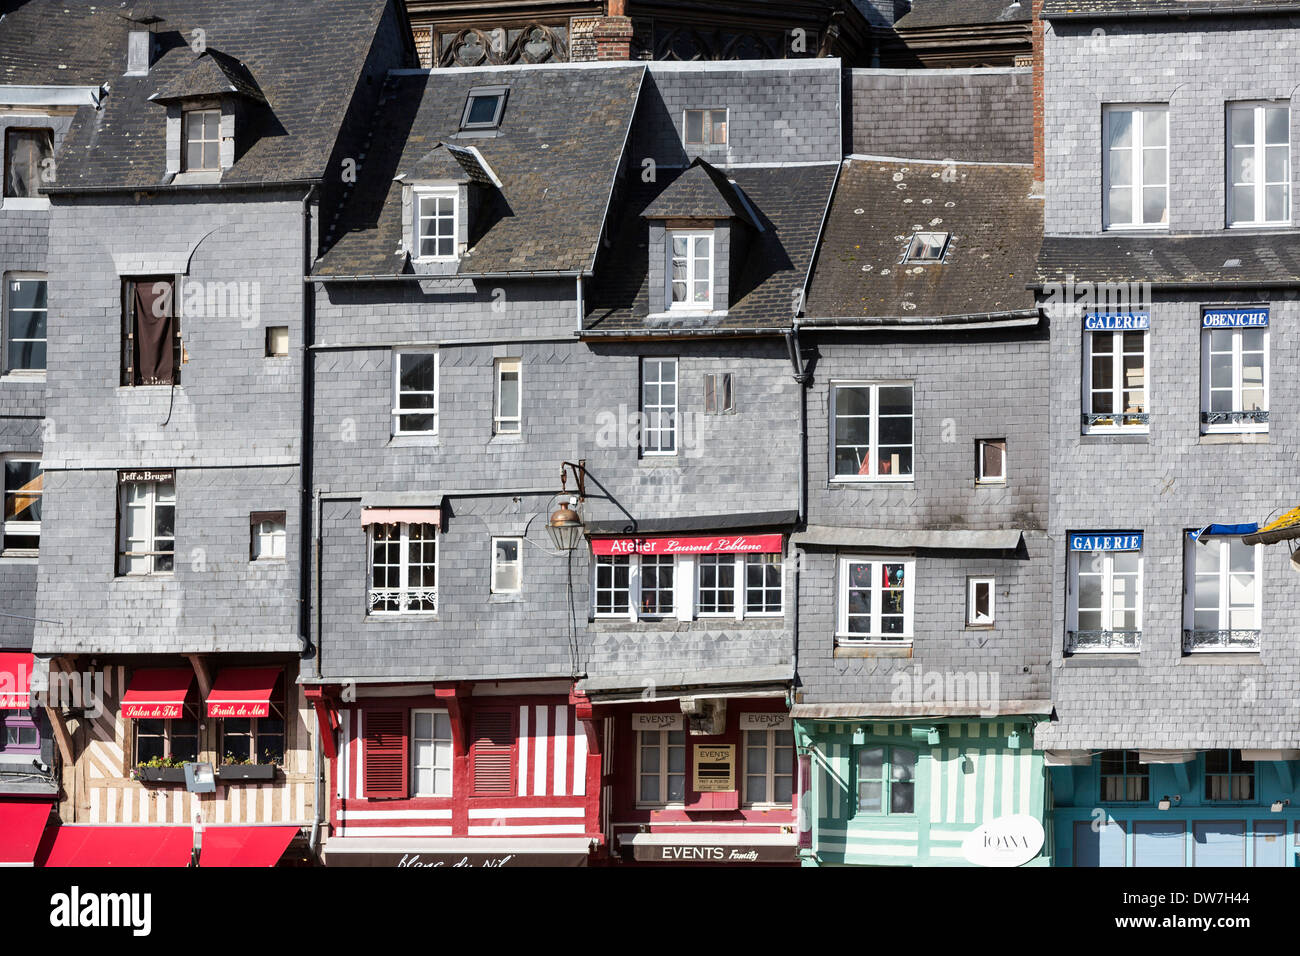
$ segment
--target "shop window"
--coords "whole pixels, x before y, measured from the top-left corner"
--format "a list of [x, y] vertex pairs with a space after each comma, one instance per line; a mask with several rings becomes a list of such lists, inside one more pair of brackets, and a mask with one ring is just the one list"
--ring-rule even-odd
[[1149, 799], [1149, 767], [1140, 762], [1138, 750], [1108, 750], [1101, 752], [1098, 763], [1100, 778], [1100, 801], [1107, 803], [1146, 803]]
[[1255, 762], [1243, 760], [1241, 750], [1212, 750], [1205, 753], [1205, 797], [1207, 801], [1220, 802], [1245, 802], [1255, 800]]
[[656, 730], [652, 731], [639, 731], [637, 772], [638, 786], [637, 806], [642, 807], [678, 806], [684, 804], [686, 787], [686, 753], [685, 732], [681, 730]]
[[744, 800], [747, 806], [791, 806], [794, 787], [794, 736], [791, 730], [746, 730], [744, 734]]
[[858, 748], [856, 763], [856, 787], [857, 809], [858, 814], [877, 815], [910, 814], [915, 813], [915, 797], [917, 752], [907, 748], [879, 745]]

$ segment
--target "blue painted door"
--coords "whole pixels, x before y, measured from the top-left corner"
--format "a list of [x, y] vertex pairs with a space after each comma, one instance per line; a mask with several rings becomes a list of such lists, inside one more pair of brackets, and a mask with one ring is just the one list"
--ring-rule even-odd
[[1076, 822], [1074, 826], [1074, 865], [1078, 867], [1122, 867], [1126, 865], [1126, 830], [1123, 822], [1112, 820], [1103, 825], [1095, 827], [1092, 822]]
[[1254, 867], [1284, 867], [1286, 863], [1286, 824], [1282, 821], [1255, 821], [1254, 826]]
[[1187, 866], [1185, 843], [1185, 823], [1178, 821], [1139, 821], [1134, 824], [1134, 865], [1141, 867], [1183, 867]]
[[1245, 867], [1246, 827], [1245, 821], [1200, 821], [1193, 824], [1193, 866], [1198, 867]]

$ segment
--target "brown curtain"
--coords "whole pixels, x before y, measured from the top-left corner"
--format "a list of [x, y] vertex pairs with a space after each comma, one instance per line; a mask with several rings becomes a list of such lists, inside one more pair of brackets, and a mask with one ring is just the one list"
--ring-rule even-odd
[[135, 316], [133, 365], [135, 369], [135, 384], [142, 385], [173, 384], [175, 380], [174, 351], [175, 329], [173, 283], [169, 280], [141, 280], [134, 284], [134, 306]]

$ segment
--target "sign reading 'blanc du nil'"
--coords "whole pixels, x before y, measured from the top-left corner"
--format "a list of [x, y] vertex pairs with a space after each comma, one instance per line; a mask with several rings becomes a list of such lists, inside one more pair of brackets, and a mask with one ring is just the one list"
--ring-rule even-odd
[[1203, 328], [1235, 328], [1268, 327], [1269, 323], [1269, 308], [1254, 307], [1254, 308], [1208, 309], [1203, 310]]
[[1136, 312], [1121, 312], [1087, 313], [1084, 317], [1084, 331], [1129, 331], [1148, 330], [1150, 326], [1150, 311], [1138, 311]]
[[1136, 551], [1142, 549], [1143, 533], [1070, 533], [1069, 538], [1069, 550], [1074, 551]]

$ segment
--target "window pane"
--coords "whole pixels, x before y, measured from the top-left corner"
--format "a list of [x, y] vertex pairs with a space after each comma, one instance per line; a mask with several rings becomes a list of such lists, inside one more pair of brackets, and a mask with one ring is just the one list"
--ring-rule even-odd
[[1162, 223], [1166, 221], [1166, 190], [1163, 186], [1156, 188], [1148, 188], [1143, 190], [1143, 222], [1147, 224]]
[[702, 144], [704, 140], [704, 111], [686, 111], [686, 141], [691, 144]]
[[1129, 147], [1133, 146], [1132, 133], [1132, 121], [1133, 115], [1132, 111], [1113, 110], [1108, 113], [1109, 146], [1113, 148], [1118, 147]]
[[1265, 108], [1265, 142], [1269, 144], [1285, 144], [1289, 143], [1288, 134], [1288, 108]]

